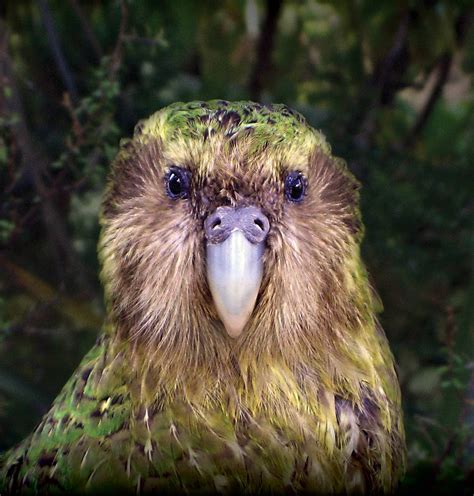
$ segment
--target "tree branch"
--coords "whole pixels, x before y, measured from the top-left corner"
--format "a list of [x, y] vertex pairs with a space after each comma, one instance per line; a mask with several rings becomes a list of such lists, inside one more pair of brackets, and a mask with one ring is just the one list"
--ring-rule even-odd
[[445, 52], [440, 58], [436, 67], [437, 75], [436, 81], [430, 94], [424, 106], [418, 116], [416, 121], [408, 135], [405, 141], [405, 147], [409, 147], [417, 140], [428, 121], [437, 101], [442, 94], [442, 91], [448, 79], [452, 63], [453, 57], [452, 53]]
[[274, 45], [277, 23], [283, 2], [282, 0], [266, 0], [266, 16], [260, 34], [258, 43], [256, 60], [251, 75], [248, 86], [249, 93], [252, 99], [257, 101], [260, 100], [263, 88], [272, 69], [272, 56]]
[[37, 0], [38, 6], [45, 29], [50, 48], [61, 78], [67, 90], [70, 94], [73, 101], [78, 102], [78, 94], [75, 82], [62, 51], [61, 45], [56, 30], [53, 19], [47, 0]]
[[[385, 101], [389, 101], [393, 98], [394, 88], [392, 81], [392, 75], [402, 59], [407, 46], [408, 31], [411, 21], [411, 14], [408, 10], [401, 18], [390, 49], [382, 60], [378, 65], [370, 81], [364, 91], [365, 93], [373, 95], [367, 107], [364, 118], [360, 119], [361, 123], [359, 130], [355, 137], [355, 143], [358, 149], [364, 150], [370, 147], [376, 128], [376, 119], [379, 108]], [[397, 77], [401, 80], [403, 77], [403, 71], [399, 71]]]
[[55, 311], [59, 314], [68, 319], [76, 328], [96, 330], [100, 328], [103, 321], [103, 317], [100, 312], [96, 310], [90, 302], [75, 298], [71, 298], [63, 295], [37, 276], [18, 266], [0, 254], [0, 266], [3, 272], [9, 275], [14, 282], [20, 287], [26, 291], [39, 302], [45, 304], [52, 304]]
[[68, 0], [68, 2], [74, 12], [80, 23], [85, 36], [89, 43], [94, 53], [97, 62], [99, 62], [103, 55], [102, 50], [97, 38], [90, 25], [87, 18], [84, 13], [80, 4], [78, 0]]
[[113, 80], [121, 64], [123, 48], [124, 41], [126, 36], [126, 30], [128, 22], [128, 17], [129, 15], [128, 8], [124, 0], [120, 1], [121, 15], [119, 29], [113, 53], [112, 54], [109, 70], [109, 79]]
[[[429, 96], [425, 104], [421, 110], [412, 128], [405, 139], [404, 147], [409, 147], [413, 145], [422, 133], [433, 111], [438, 100], [442, 94], [443, 89], [448, 79], [452, 65], [454, 52], [445, 52], [440, 57], [436, 66], [437, 75], [435, 83]], [[456, 38], [456, 42], [458, 49], [462, 46], [469, 28], [472, 23], [472, 11], [463, 13], [457, 18], [455, 26]]]
[[464, 406], [463, 415], [465, 418], [465, 422], [468, 429], [468, 436], [466, 450], [466, 458], [472, 458], [474, 455], [474, 360], [470, 365], [470, 378], [466, 390], [466, 394], [464, 400]]
[[65, 282], [67, 269], [74, 269], [74, 274], [82, 288], [88, 287], [83, 277], [84, 271], [76, 257], [62, 217], [59, 214], [52, 200], [47, 187], [44, 182], [43, 174], [49, 163], [42, 151], [34, 141], [27, 126], [22, 102], [16, 85], [11, 62], [8, 51], [8, 34], [4, 23], [0, 19], [0, 80], [11, 88], [11, 96], [2, 102], [3, 111], [8, 115], [15, 115], [19, 118], [11, 125], [12, 132], [21, 155], [22, 177], [28, 178], [39, 197], [43, 223], [46, 229], [48, 242], [50, 243], [54, 261], [54, 267], [60, 281]]

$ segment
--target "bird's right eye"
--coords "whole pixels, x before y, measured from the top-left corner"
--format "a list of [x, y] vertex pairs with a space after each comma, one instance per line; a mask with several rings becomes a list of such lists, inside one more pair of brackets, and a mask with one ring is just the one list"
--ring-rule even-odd
[[186, 170], [179, 167], [174, 166], [170, 168], [165, 177], [165, 182], [167, 195], [172, 199], [181, 199], [189, 197], [190, 179], [190, 173]]

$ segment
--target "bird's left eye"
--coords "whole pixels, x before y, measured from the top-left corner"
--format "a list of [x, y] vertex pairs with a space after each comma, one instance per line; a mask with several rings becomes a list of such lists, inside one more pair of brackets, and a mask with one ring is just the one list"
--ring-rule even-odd
[[166, 191], [169, 197], [173, 199], [183, 198], [187, 198], [189, 194], [190, 182], [190, 173], [184, 169], [177, 167], [171, 167], [167, 173], [165, 177]]
[[301, 172], [297, 171], [292, 171], [286, 176], [285, 183], [285, 194], [287, 199], [292, 202], [301, 202], [304, 197], [307, 183], [305, 178]]

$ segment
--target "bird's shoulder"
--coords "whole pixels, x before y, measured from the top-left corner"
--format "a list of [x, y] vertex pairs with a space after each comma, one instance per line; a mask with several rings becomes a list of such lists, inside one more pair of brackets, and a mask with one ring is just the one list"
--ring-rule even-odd
[[[13, 493], [28, 488], [32, 485], [40, 487], [46, 484], [64, 491], [69, 487], [64, 487], [65, 481], [72, 487], [78, 482], [86, 482], [94, 473], [99, 471], [101, 465], [107, 465], [108, 478], [112, 470], [123, 474], [123, 467], [114, 467], [114, 457], [110, 456], [114, 446], [114, 440], [124, 440], [129, 437], [131, 408], [130, 401], [130, 389], [125, 379], [125, 364], [121, 362], [121, 356], [110, 357], [109, 343], [105, 335], [101, 337], [81, 362], [33, 433], [17, 446], [5, 454], [0, 462], [0, 486]], [[123, 442], [116, 445], [123, 447]], [[81, 472], [80, 480], [76, 480]]]

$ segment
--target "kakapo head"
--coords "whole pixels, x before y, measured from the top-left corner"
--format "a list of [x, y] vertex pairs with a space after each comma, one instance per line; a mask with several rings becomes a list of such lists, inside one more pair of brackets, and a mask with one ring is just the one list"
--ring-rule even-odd
[[358, 184], [343, 161], [334, 157], [323, 135], [311, 127], [301, 115], [285, 106], [215, 100], [208, 102], [176, 103], [159, 111], [137, 125], [132, 139], [124, 141], [113, 166], [103, 205], [100, 249], [109, 315], [116, 333], [153, 352], [158, 351], [191, 368], [200, 361], [220, 369], [224, 354], [232, 349], [234, 354], [254, 361], [265, 355], [282, 355], [287, 361], [316, 360], [322, 369], [334, 370], [347, 361], [368, 366], [372, 359], [359, 349], [365, 337], [363, 329], [375, 327], [373, 310], [376, 303], [359, 256], [362, 228], [358, 206]]

